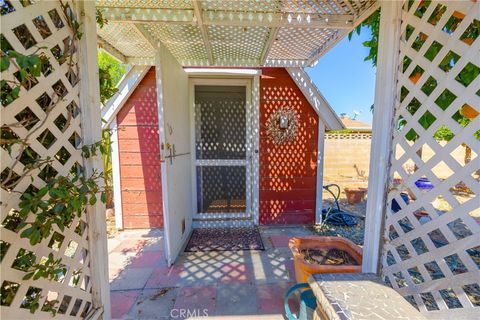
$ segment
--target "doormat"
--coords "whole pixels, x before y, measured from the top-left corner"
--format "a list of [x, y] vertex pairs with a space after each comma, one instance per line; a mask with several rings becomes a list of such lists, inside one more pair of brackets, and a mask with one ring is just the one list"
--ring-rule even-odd
[[184, 252], [226, 251], [255, 250], [265, 250], [258, 228], [250, 227], [237, 227], [233, 228], [206, 228], [194, 229]]

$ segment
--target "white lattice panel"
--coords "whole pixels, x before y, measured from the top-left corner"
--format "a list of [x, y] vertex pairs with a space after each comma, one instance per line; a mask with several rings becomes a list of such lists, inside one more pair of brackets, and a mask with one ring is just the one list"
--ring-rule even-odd
[[102, 28], [97, 28], [98, 35], [103, 39], [114, 46], [116, 48], [124, 55], [128, 57], [150, 57], [154, 55], [154, 51], [151, 44], [145, 39], [134, 25], [129, 23], [108, 23]]
[[[408, 1], [404, 6], [401, 29], [402, 33], [398, 79], [398, 106], [396, 110], [393, 146], [394, 153], [391, 160], [391, 189], [388, 194], [387, 215], [385, 225], [385, 241], [382, 260], [384, 279], [422, 311], [444, 318], [457, 315], [474, 318], [480, 312], [480, 210], [479, 206], [480, 180], [480, 162], [478, 156], [480, 149], [480, 109], [479, 10], [478, 4], [470, 1], [420, 2]], [[466, 156], [459, 160], [452, 155], [463, 152]]]
[[[72, 65], [73, 76], [68, 76], [70, 60], [62, 57], [73, 35], [58, 1], [37, 2], [31, 5], [27, 1], [4, 1], [1, 19], [2, 49], [5, 53], [13, 50], [26, 55], [32, 54], [43, 47], [48, 47], [40, 50], [49, 60], [51, 67], [42, 71], [42, 75], [34, 79], [26, 87], [22, 87], [18, 98], [10, 103], [2, 98], [1, 115], [2, 139], [12, 136], [24, 140], [28, 146], [23, 153], [19, 144], [14, 145], [10, 156], [5, 147], [1, 149], [1, 269], [1, 319], [51, 319], [51, 313], [44, 311], [45, 307], [54, 300], [58, 300], [54, 307], [57, 311], [57, 318], [66, 319], [83, 317], [90, 312], [92, 303], [86, 216], [77, 217], [62, 231], [55, 227], [49, 238], [34, 246], [25, 238], [20, 238], [18, 208], [20, 198], [24, 192], [42, 188], [48, 178], [60, 174], [66, 176], [70, 172], [80, 170], [83, 162], [79, 148], [81, 137], [79, 99], [79, 88], [77, 74], [77, 53], [73, 54]], [[55, 258], [61, 258], [67, 272], [58, 275], [58, 281], [41, 278], [37, 280], [22, 280], [26, 273], [17, 258], [27, 255], [38, 263], [51, 252]], [[51, 157], [52, 162], [32, 170], [28, 176], [23, 175], [24, 169], [37, 159]], [[13, 63], [0, 76], [5, 80], [13, 80], [17, 69]], [[40, 294], [39, 307], [32, 315], [28, 308]], [[78, 283], [73, 278], [78, 271], [80, 275]], [[30, 216], [26, 221], [33, 221], [34, 217]]]
[[247, 28], [228, 26], [208, 26], [208, 33], [212, 47], [212, 51], [215, 63], [219, 65], [256, 65], [261, 57], [262, 51], [267, 40], [269, 31], [269, 28], [261, 27], [251, 27]]
[[151, 24], [145, 24], [144, 27], [154, 38], [164, 44], [179, 61], [182, 65], [201, 65], [207, 61], [207, 55], [204, 43], [201, 36], [200, 30], [197, 26], [189, 25], [183, 25]]
[[219, 0], [161, 0], [157, 1], [123, 0], [96, 0], [97, 6], [109, 22], [106, 27], [98, 31], [101, 37], [132, 62], [136, 62], [139, 58], [154, 57], [143, 37], [135, 37], [135, 24], [140, 24], [150, 31], [155, 40], [160, 40], [169, 49], [179, 62], [186, 66], [258, 66], [262, 64], [270, 66], [303, 66], [311, 64], [336, 41], [347, 34], [346, 29], [353, 28], [354, 23], [366, 12], [371, 12], [375, 6], [375, 0], [352, 1], [348, 0], [327, 0], [323, 1], [303, 0], [268, 0], [264, 1], [248, 0], [223, 1]]
[[327, 29], [305, 29], [281, 28], [280, 29], [268, 56], [268, 60], [279, 60], [283, 59], [294, 60], [306, 60], [310, 58], [318, 48], [326, 43], [337, 34], [337, 30]]

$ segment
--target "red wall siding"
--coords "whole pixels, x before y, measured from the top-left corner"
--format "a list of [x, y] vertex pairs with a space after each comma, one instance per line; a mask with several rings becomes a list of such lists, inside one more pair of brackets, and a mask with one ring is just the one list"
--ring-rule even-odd
[[117, 116], [121, 183], [123, 220], [123, 228], [163, 228], [162, 194], [161, 185], [161, 176], [159, 154], [159, 138], [157, 104], [154, 68], [151, 68], [124, 105]]
[[[260, 224], [296, 224], [313, 223], [315, 214], [317, 156], [318, 116], [291, 78], [286, 70], [282, 68], [264, 68], [262, 71], [260, 95], [260, 194]], [[285, 106], [293, 107], [299, 115], [299, 131], [295, 140], [281, 145], [277, 145], [270, 141], [266, 133], [266, 122], [270, 115], [279, 108]]]

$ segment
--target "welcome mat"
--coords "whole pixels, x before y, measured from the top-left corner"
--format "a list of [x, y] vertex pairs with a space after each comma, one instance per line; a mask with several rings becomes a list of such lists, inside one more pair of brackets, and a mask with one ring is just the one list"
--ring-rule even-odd
[[206, 228], [194, 229], [184, 252], [224, 251], [256, 250], [265, 250], [258, 228], [252, 227], [237, 227], [233, 228]]

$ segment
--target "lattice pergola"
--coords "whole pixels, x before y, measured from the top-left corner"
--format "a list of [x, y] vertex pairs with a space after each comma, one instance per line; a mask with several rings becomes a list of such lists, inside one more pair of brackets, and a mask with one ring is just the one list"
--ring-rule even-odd
[[[49, 58], [50, 64], [11, 100], [4, 98], [12, 89], [9, 85], [20, 75], [13, 63], [2, 71], [1, 123], [2, 137], [23, 140], [26, 144], [0, 148], [1, 164], [0, 215], [1, 317], [7, 319], [49, 319], [52, 307], [61, 319], [110, 317], [104, 208], [98, 203], [90, 207], [62, 230], [56, 227], [48, 238], [33, 246], [20, 235], [23, 222], [19, 214], [19, 203], [23, 194], [44, 187], [49, 178], [83, 169], [87, 174], [101, 167], [101, 158], [84, 158], [79, 148], [101, 140], [101, 129], [96, 37], [100, 46], [124, 62], [152, 64], [160, 42], [185, 66], [273, 66], [302, 67], [309, 66], [379, 6], [373, 1], [328, 0], [322, 1], [298, 0], [247, 1], [131, 0], [118, 1], [100, 0], [95, 2], [110, 22], [96, 33], [94, 4], [90, 1], [63, 1], [71, 6], [73, 15], [79, 17], [83, 38], [75, 41], [59, 1], [10, 1], [2, 1], [1, 22], [2, 52], [16, 51], [27, 56], [38, 51]], [[479, 5], [473, 1], [411, 1], [382, 1], [376, 90], [363, 268], [367, 272], [381, 272], [387, 282], [421, 311], [438, 318], [476, 318], [480, 306], [480, 211], [479, 207], [480, 181], [480, 74]], [[61, 259], [66, 271], [54, 279], [24, 279], [27, 270], [21, 260], [25, 257], [40, 264], [50, 254]], [[289, 68], [290, 75], [306, 82], [302, 68]], [[28, 171], [31, 161], [49, 157], [49, 162]], [[70, 61], [64, 62], [63, 55], [73, 43], [76, 49]], [[458, 162], [451, 154], [465, 151], [465, 160]], [[38, 306], [31, 314], [29, 309], [37, 302]]]
[[98, 30], [98, 39], [101, 47], [113, 54], [122, 61], [139, 64], [154, 64], [154, 52], [158, 42], [166, 46], [183, 66], [273, 66], [298, 67], [312, 65], [327, 51], [359, 23], [378, 7], [378, 2], [371, 0], [352, 1], [346, 0], [313, 1], [272, 0], [266, 1], [244, 0], [221, 1], [217, 0], [164, 0], [160, 1], [110, 0], [97, 0], [96, 4], [109, 23], [103, 28]]

